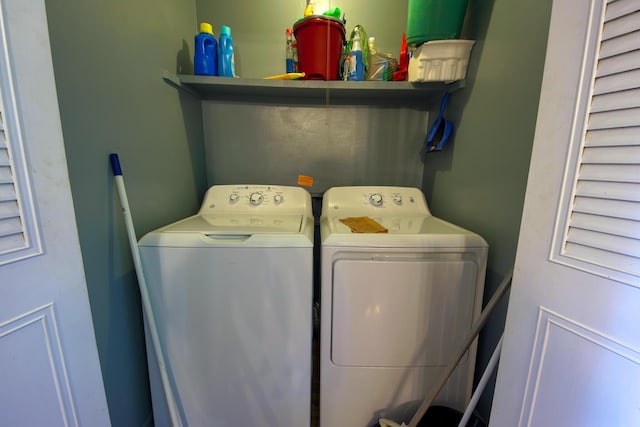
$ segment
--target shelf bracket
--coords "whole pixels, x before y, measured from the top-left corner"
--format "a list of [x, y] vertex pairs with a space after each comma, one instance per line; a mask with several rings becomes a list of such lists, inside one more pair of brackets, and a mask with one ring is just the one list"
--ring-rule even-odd
[[167, 70], [162, 70], [162, 79], [166, 82], [172, 86], [185, 92], [198, 99], [202, 99], [201, 98], [200, 94], [192, 89], [182, 84], [177, 76], [168, 72]]

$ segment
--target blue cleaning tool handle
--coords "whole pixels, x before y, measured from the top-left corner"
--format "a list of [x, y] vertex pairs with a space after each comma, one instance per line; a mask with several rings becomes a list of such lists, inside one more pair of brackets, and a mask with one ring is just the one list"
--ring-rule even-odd
[[109, 155], [109, 156], [114, 176], [121, 176], [122, 174], [121, 168], [118, 155], [115, 153], [113, 153]]
[[444, 113], [449, 97], [449, 92], [445, 92], [445, 93], [442, 100], [440, 108], [440, 116], [442, 117]]
[[165, 397], [168, 407], [171, 427], [182, 427], [183, 425], [178, 409], [167, 371], [166, 356], [162, 349], [157, 329], [156, 323], [141, 259], [140, 249], [137, 243], [137, 239], [132, 219], [119, 160], [117, 153], [112, 153], [109, 156], [120, 201], [130, 247], [139, 287], [143, 310], [154, 350], [160, 373], [160, 378]]

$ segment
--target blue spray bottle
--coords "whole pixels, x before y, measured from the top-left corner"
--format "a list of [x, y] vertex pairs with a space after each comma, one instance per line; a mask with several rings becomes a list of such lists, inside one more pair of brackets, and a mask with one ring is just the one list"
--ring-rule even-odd
[[218, 49], [218, 75], [226, 77], [235, 77], [234, 60], [234, 54], [233, 41], [231, 35], [231, 29], [227, 26], [221, 26], [220, 31], [220, 35]]
[[213, 30], [211, 24], [203, 22], [199, 26], [200, 32], [195, 37], [194, 71], [194, 74], [199, 75], [204, 75], [217, 76], [217, 43], [213, 34]]
[[363, 58], [362, 48], [359, 30], [356, 27], [351, 50], [349, 53], [348, 62], [348, 69], [347, 80], [354, 81], [363, 81], [365, 77], [365, 68]]

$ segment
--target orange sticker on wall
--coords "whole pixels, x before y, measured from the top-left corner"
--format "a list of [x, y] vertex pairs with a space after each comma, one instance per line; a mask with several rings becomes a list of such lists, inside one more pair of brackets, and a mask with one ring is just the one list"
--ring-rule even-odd
[[310, 176], [300, 175], [298, 175], [298, 185], [309, 187], [313, 186], [314, 180], [314, 178]]

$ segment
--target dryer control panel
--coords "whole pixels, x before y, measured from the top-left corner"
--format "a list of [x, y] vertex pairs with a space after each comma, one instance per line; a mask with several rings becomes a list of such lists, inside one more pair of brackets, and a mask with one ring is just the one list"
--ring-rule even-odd
[[355, 186], [351, 187], [335, 187], [328, 190], [325, 194], [323, 200], [323, 215], [344, 214], [350, 211], [356, 211], [362, 214], [380, 215], [380, 214], [417, 216], [430, 214], [423, 193], [418, 188], [402, 187], [374, 186]]
[[210, 187], [205, 196], [199, 213], [234, 213], [238, 214], [260, 212], [264, 214], [282, 214], [291, 213], [304, 214], [311, 211], [311, 200], [310, 195], [305, 189], [298, 187], [270, 185], [219, 185]]

